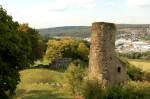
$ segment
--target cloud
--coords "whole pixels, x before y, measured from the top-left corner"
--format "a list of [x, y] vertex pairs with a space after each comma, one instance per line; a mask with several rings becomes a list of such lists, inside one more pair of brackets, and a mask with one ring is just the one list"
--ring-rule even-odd
[[89, 9], [95, 7], [96, 3], [96, 0], [67, 0], [59, 1], [61, 0], [56, 0], [54, 1], [50, 1], [42, 4], [36, 5], [35, 4], [34, 8], [40, 7], [41, 8], [45, 8], [49, 10], [50, 11], [63, 11], [71, 9], [81, 9], [79, 8], [85, 9]]
[[[43, 27], [60, 26], [65, 24], [69, 24], [68, 25], [72, 23], [73, 25], [76, 24], [77, 24], [82, 21], [77, 20], [81, 18], [81, 16], [75, 16], [77, 15], [72, 13], [74, 12], [78, 12], [80, 15], [81, 11], [80, 13], [81, 10], [84, 11], [88, 9], [91, 10], [96, 4], [96, 0], [62, 0], [64, 1], [56, 0], [50, 0], [46, 2], [36, 3], [34, 5], [30, 5], [21, 7], [13, 5], [12, 6], [8, 6], [7, 9], [8, 13], [13, 16], [14, 20], [18, 21], [22, 23], [28, 23], [33, 27], [38, 28]], [[69, 13], [70, 15], [67, 14]]]
[[127, 5], [130, 7], [140, 7], [141, 8], [150, 7], [150, 0], [127, 0]]
[[[63, 0], [63, 5], [65, 5], [71, 8], [90, 8], [95, 6], [96, 2], [96, 0]], [[58, 1], [59, 1], [60, 4], [60, 0], [55, 0]]]

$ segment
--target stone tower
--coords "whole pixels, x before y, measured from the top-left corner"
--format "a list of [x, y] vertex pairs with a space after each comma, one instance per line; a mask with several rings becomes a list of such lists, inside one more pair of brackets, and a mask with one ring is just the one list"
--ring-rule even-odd
[[97, 79], [103, 82], [104, 81], [109, 84], [118, 84], [126, 80], [127, 78], [126, 71], [126, 67], [124, 63], [123, 63], [116, 57], [115, 52], [115, 38], [116, 28], [114, 24], [112, 23], [98, 22], [96, 22], [92, 24], [91, 42], [90, 50], [89, 65], [89, 78], [92, 79]]

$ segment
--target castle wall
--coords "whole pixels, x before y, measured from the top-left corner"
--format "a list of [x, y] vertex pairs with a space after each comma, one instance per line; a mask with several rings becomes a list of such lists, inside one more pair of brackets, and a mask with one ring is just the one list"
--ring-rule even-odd
[[111, 23], [97, 22], [92, 24], [91, 42], [90, 51], [89, 68], [89, 77], [92, 78], [97, 79], [101, 81], [106, 81], [108, 83], [113, 84], [117, 84], [122, 82], [126, 80], [127, 79], [126, 72], [126, 68], [122, 62], [118, 59], [117, 58], [115, 54], [115, 35], [116, 29], [115, 25]]

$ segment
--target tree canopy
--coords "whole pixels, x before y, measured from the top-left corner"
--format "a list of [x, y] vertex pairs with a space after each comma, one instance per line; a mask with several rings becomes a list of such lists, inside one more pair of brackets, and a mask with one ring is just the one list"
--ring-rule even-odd
[[68, 38], [65, 38], [58, 40], [55, 39], [51, 40], [48, 41], [47, 46], [48, 46], [46, 51], [45, 58], [49, 60], [51, 62], [57, 58], [61, 58], [59, 57], [64, 58], [64, 57], [67, 58], [78, 59], [86, 61], [88, 60], [89, 48], [88, 43], [87, 45], [84, 41], [80, 40], [77, 40], [72, 38], [66, 37]]
[[44, 45], [42, 45], [42, 39], [41, 41], [40, 36], [36, 30], [31, 28], [26, 25], [19, 25], [18, 22], [15, 22], [13, 21], [11, 16], [7, 15], [7, 13], [1, 6], [0, 9], [0, 97], [3, 99], [4, 99], [8, 96], [4, 93], [7, 91], [9, 91], [11, 95], [13, 93], [16, 87], [20, 80], [19, 75], [19, 70], [21, 70], [30, 66], [34, 61], [35, 60], [41, 57], [43, 53], [43, 50], [40, 50], [40, 47]]

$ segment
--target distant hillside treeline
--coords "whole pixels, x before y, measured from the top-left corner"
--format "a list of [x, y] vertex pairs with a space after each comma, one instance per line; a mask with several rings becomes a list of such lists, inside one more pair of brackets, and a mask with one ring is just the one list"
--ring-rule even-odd
[[[64, 36], [79, 37], [89, 37], [90, 35], [91, 27], [89, 26], [65, 26], [63, 27], [47, 28], [43, 29], [39, 29], [40, 34], [46, 37], [60, 36]], [[117, 24], [117, 28], [119, 29], [132, 28], [134, 29], [139, 28], [150, 28], [150, 24]]]
[[39, 29], [40, 34], [47, 37], [48, 35], [49, 37], [56, 36], [64, 36], [79, 37], [89, 37], [90, 33], [90, 27], [88, 26], [65, 26], [63, 27], [57, 27], [53, 28]]

